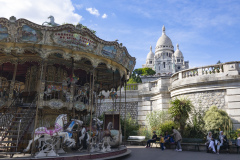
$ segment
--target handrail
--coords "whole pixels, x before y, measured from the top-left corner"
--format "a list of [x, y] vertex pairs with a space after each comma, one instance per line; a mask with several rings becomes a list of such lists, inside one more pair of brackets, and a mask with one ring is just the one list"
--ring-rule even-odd
[[19, 139], [19, 135], [21, 123], [22, 118], [21, 120], [20, 118], [18, 129], [18, 133], [16, 147], [16, 151], [17, 153]]

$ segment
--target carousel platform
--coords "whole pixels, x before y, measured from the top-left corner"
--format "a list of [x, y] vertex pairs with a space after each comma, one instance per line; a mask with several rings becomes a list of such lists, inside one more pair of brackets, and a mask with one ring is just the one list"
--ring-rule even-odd
[[34, 159], [35, 160], [69, 160], [82, 160], [93, 159], [97, 160], [104, 159], [113, 159], [122, 157], [127, 155], [131, 153], [131, 150], [127, 149], [127, 147], [126, 146], [122, 146], [118, 148], [113, 148], [112, 151], [108, 152], [95, 152], [91, 153], [87, 151], [83, 152], [85, 151], [80, 152], [78, 151], [74, 152], [70, 152], [62, 154], [58, 154], [60, 155], [56, 157], [39, 157], [37, 158], [33, 157], [29, 154], [15, 154], [13, 158], [11, 158], [8, 156], [0, 155], [0, 159], [19, 160], [25, 159], [28, 160]]

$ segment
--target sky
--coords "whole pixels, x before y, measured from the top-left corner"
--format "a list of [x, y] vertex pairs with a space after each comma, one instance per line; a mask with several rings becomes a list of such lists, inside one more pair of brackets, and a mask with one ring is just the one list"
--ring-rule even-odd
[[145, 61], [151, 45], [153, 46], [153, 53], [155, 49], [157, 40], [162, 35], [162, 26], [165, 25], [166, 33], [172, 41], [175, 49], [178, 42], [180, 51], [182, 51], [185, 61], [189, 61], [190, 67], [196, 67], [216, 64], [219, 59], [221, 62], [240, 61], [240, 0], [0, 0], [0, 17], [8, 18], [14, 15], [17, 19], [24, 18], [41, 25], [45, 21], [50, 21], [46, 18], [50, 15], [55, 16], [55, 22], [59, 24], [68, 23], [76, 24], [80, 23], [96, 31], [96, 35], [100, 38], [109, 41], [113, 41], [117, 39], [126, 47], [130, 55], [136, 58], [136, 64], [135, 68], [141, 68]]

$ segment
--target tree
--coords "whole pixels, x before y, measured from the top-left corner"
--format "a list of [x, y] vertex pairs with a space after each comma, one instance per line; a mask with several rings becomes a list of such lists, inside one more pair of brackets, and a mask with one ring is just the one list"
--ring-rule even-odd
[[142, 81], [140, 77], [142, 75], [152, 75], [156, 74], [156, 72], [150, 68], [138, 68], [140, 69], [135, 69], [132, 74], [128, 82], [128, 84], [138, 83], [142, 83]]
[[189, 114], [191, 111], [193, 107], [190, 100], [185, 98], [181, 99], [176, 98], [170, 101], [171, 107], [169, 108], [169, 112], [174, 119], [174, 120], [178, 125], [179, 123], [181, 134], [182, 132], [182, 136], [183, 134], [187, 119], [189, 118]]
[[154, 111], [149, 113], [148, 113], [146, 117], [146, 119], [150, 127], [152, 132], [155, 131], [156, 131], [157, 135], [161, 134], [163, 132], [162, 129], [162, 124], [167, 121], [171, 121], [172, 119], [168, 113], [169, 112], [163, 111]]
[[222, 63], [219, 59], [216, 64], [221, 64]]
[[226, 112], [220, 109], [219, 109], [215, 106], [211, 106], [207, 112], [206, 110], [206, 113], [203, 119], [205, 123], [205, 129], [208, 131], [218, 132], [220, 130], [225, 131], [226, 135], [227, 134], [232, 130], [232, 122], [230, 118]]

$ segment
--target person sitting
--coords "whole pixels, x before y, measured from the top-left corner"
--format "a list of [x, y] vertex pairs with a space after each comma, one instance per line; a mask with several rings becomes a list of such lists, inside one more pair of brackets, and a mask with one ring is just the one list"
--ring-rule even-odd
[[219, 151], [221, 147], [223, 148], [227, 148], [228, 151], [228, 143], [227, 138], [223, 133], [223, 131], [220, 131], [219, 136], [219, 141], [217, 145], [217, 154], [219, 154]]
[[[208, 152], [209, 148], [212, 148], [212, 144], [210, 147], [210, 142], [211, 142], [213, 137], [212, 136], [212, 132], [210, 132], [212, 131], [208, 132], [207, 139], [206, 137], [207, 141], [205, 144]], [[214, 147], [214, 142], [213, 145]]]
[[213, 137], [211, 137], [210, 142], [209, 142], [207, 150], [209, 150], [207, 151], [212, 150], [215, 154], [216, 152], [215, 145], [215, 141]]
[[[164, 137], [164, 141], [167, 147], [168, 145], [169, 147], [170, 141], [170, 136], [166, 130]], [[173, 138], [172, 137], [172, 139], [173, 139]]]
[[240, 146], [240, 134], [239, 132], [238, 137], [236, 141], [236, 146]]
[[150, 143], [155, 142], [156, 142], [157, 136], [155, 131], [153, 132], [154, 136], [153, 134], [152, 139], [150, 139], [147, 141], [147, 145], [144, 147], [149, 148], [150, 147]]

